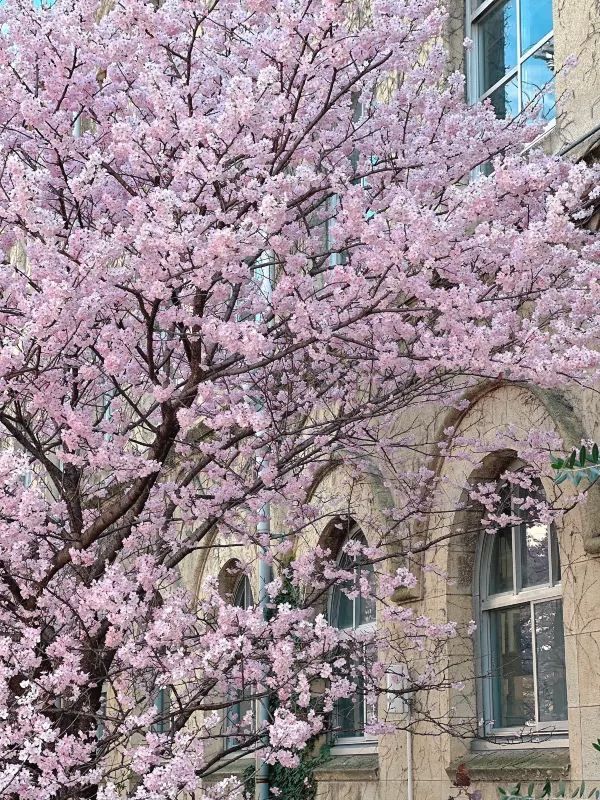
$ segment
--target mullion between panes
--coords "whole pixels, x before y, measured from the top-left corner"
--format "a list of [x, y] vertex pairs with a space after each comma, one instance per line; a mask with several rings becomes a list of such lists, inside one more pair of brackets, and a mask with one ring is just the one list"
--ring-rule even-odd
[[516, 22], [517, 70], [517, 106], [519, 115], [522, 111], [522, 73], [521, 50], [521, 0], [516, 0]]
[[482, 655], [481, 663], [484, 680], [482, 701], [483, 707], [483, 723], [484, 735], [488, 735], [494, 727], [494, 705], [493, 700], [494, 694], [493, 679], [494, 660], [492, 646], [491, 616], [489, 612], [483, 614], [481, 619], [483, 630], [482, 642], [487, 650]]
[[[513, 581], [513, 594], [518, 595], [522, 589], [521, 570], [521, 555], [520, 548], [519, 525], [511, 524], [512, 559]], [[513, 512], [512, 500], [511, 503], [510, 510], [511, 516]]]
[[509, 83], [513, 79], [518, 72], [518, 64], [508, 72], [500, 79], [482, 94], [478, 98], [480, 102], [486, 99], [492, 95], [496, 90], [500, 88], [504, 85]]
[[353, 630], [356, 630], [358, 626], [357, 613], [360, 607], [360, 563], [355, 556], [354, 573], [355, 576], [354, 581], [354, 592], [358, 591], [359, 593], [353, 600], [352, 606], [353, 608]]
[[[499, 4], [499, 0], [487, 0], [483, 3], [474, 10], [471, 11], [471, 24], [476, 24], [487, 11], [492, 7], [497, 4]], [[471, 6], [473, 6], [473, 2], [471, 2]]]
[[[517, 31], [518, 51], [517, 55], [518, 59], [517, 69], [518, 75], [518, 97], [519, 113], [523, 111], [522, 96], [522, 73], [525, 62], [549, 41], [553, 38], [554, 34], [553, 29], [541, 39], [536, 42], [522, 55], [520, 55], [521, 45], [520, 27]], [[545, 91], [536, 97], [538, 102], [542, 97], [542, 104]], [[531, 105], [532, 100], [528, 100], [526, 105]], [[520, 7], [520, 3], [517, 5]]]
[[519, 67], [539, 49], [550, 40], [554, 37], [554, 32], [553, 27], [547, 34], [533, 44], [529, 48], [522, 56], [518, 54], [519, 62]]
[[534, 706], [535, 720], [536, 724], [539, 723], [539, 712], [538, 689], [537, 658], [537, 644], [536, 637], [535, 614], [535, 602], [529, 603], [530, 609], [531, 628], [532, 648], [532, 663], [533, 671], [534, 693]]
[[522, 605], [531, 602], [542, 602], [548, 600], [557, 600], [561, 598], [560, 586], [550, 587], [545, 584], [538, 586], [524, 589], [519, 595], [512, 593], [506, 593], [493, 596], [492, 598], [482, 602], [482, 610], [486, 612], [501, 609]]
[[548, 571], [549, 586], [554, 587], [555, 582], [552, 547], [554, 533], [552, 525], [548, 525], [547, 542]]

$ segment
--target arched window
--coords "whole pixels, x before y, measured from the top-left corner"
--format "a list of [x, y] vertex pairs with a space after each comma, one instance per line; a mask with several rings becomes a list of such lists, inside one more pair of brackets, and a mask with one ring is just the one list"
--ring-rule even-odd
[[[244, 683], [240, 691], [235, 694], [232, 698], [233, 702], [227, 708], [226, 726], [229, 730], [237, 728], [242, 720], [248, 712], [253, 710], [252, 686]], [[253, 604], [253, 597], [250, 582], [248, 576], [240, 573], [234, 586], [232, 597], [234, 606], [244, 609], [250, 608]], [[232, 747], [240, 744], [240, 737], [236, 736], [227, 736], [226, 741], [226, 748]]]
[[[349, 631], [364, 630], [374, 627], [376, 619], [376, 603], [374, 597], [363, 597], [360, 592], [361, 578], [366, 578], [371, 586], [375, 585], [373, 564], [365, 563], [364, 556], [353, 556], [345, 552], [344, 545], [350, 541], [357, 541], [366, 546], [367, 542], [359, 528], [353, 527], [344, 541], [337, 564], [339, 568], [352, 573], [352, 578], [342, 584], [335, 585], [331, 592], [329, 604], [329, 618], [332, 625], [340, 629]], [[352, 697], [340, 699], [336, 702], [334, 713], [334, 729], [337, 741], [347, 738], [364, 737], [364, 728], [369, 710], [361, 678], [356, 681], [357, 687], [356, 692]], [[358, 656], [366, 660], [374, 654], [366, 651]], [[350, 598], [343, 589], [352, 593]]]
[[480, 551], [479, 580], [479, 640], [482, 671], [482, 698], [485, 735], [501, 735], [515, 729], [525, 729], [564, 732], [566, 728], [567, 707], [560, 561], [555, 526], [541, 522], [534, 509], [527, 509], [527, 499], [544, 498], [542, 487], [539, 483], [532, 493], [506, 485], [502, 489], [505, 513], [520, 520], [492, 535], [484, 534]]

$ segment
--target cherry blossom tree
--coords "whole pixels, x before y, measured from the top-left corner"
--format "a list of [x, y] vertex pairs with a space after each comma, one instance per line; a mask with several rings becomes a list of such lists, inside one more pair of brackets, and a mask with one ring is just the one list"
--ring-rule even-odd
[[[490, 105], [466, 107], [462, 75], [448, 73], [442, 43], [445, 17], [438, 0], [164, 0], [118, 0], [101, 10], [96, 0], [5, 0], [0, 7], [0, 337], [0, 798], [30, 800], [223, 796], [232, 791], [231, 783], [201, 788], [223, 758], [260, 748], [266, 761], [291, 766], [308, 741], [331, 728], [332, 708], [361, 686], [375, 704], [390, 658], [361, 659], [365, 647], [416, 655], [402, 691], [436, 691], [448, 685], [442, 650], [455, 625], [419, 616], [392, 599], [414, 582], [403, 537], [425, 516], [433, 479], [426, 458], [439, 451], [417, 422], [444, 406], [459, 407], [466, 393], [485, 379], [553, 387], [597, 371], [598, 244], [578, 223], [577, 211], [595, 189], [598, 174], [528, 147], [540, 130], [534, 121], [499, 121]], [[386, 465], [396, 502], [387, 515], [389, 541], [349, 542], [346, 555], [372, 568], [361, 573], [343, 568], [326, 545], [298, 554], [294, 543], [325, 510], [311, 492], [322, 469], [340, 463], [359, 474], [366, 461]], [[252, 547], [273, 570], [263, 603], [238, 608], [210, 577], [197, 597], [181, 578], [182, 566], [218, 541], [220, 547]], [[378, 596], [379, 631], [345, 636], [326, 621], [324, 599], [337, 583], [349, 598]], [[223, 733], [223, 716], [247, 684], [268, 711], [261, 725], [238, 719], [234, 738]], [[277, 514], [278, 531], [264, 526], [266, 508]], [[389, 729], [372, 719], [375, 733]]]

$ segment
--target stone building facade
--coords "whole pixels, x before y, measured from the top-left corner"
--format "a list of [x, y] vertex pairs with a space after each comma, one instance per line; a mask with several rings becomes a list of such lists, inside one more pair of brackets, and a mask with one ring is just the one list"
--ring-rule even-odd
[[[331, 750], [331, 758], [317, 769], [318, 800], [442, 800], [460, 791], [453, 784], [458, 766], [465, 764], [474, 788], [482, 790], [485, 800], [496, 797], [498, 785], [565, 780], [573, 789], [584, 780], [589, 788], [600, 785], [600, 753], [591, 746], [600, 736], [600, 490], [594, 489], [587, 504], [571, 511], [553, 533], [536, 531], [548, 541], [541, 570], [526, 576], [529, 542], [507, 541], [505, 555], [491, 548], [460, 514], [444, 511], [458, 506], [460, 498], [452, 487], [471, 477], [495, 479], [514, 457], [509, 451], [493, 452], [497, 431], [512, 425], [522, 432], [537, 426], [556, 431], [566, 443], [600, 439], [600, 400], [594, 392], [576, 392], [566, 395], [494, 385], [481, 387], [465, 412], [443, 411], [419, 424], [439, 432], [448, 427], [489, 440], [491, 453], [478, 463], [437, 460], [437, 475], [452, 474], [434, 505], [441, 510], [434, 521], [437, 534], [452, 533], [446, 543], [426, 552], [433, 570], [421, 570], [417, 588], [400, 601], [436, 619], [479, 622], [474, 639], [457, 638], [448, 657], [464, 686], [447, 690], [438, 700], [440, 716], [471, 725], [471, 733], [459, 737], [422, 728], [376, 739], [360, 736], [337, 739]], [[535, 0], [451, 1], [448, 36], [455, 67], [462, 64], [464, 37], [473, 40], [465, 65], [470, 100], [490, 97], [500, 115], [519, 113], [550, 79], [541, 107], [546, 127], [540, 143], [551, 152], [561, 152], [574, 159], [593, 159], [600, 137], [600, 4], [591, 0]], [[324, 474], [314, 493], [322, 496], [328, 517], [347, 513], [349, 494], [357, 527], [368, 543], [372, 526], [384, 525], [385, 509], [395, 501], [384, 492], [374, 472], [358, 483], [338, 468]], [[255, 553], [216, 547], [184, 565], [184, 581], [198, 592], [206, 575], [219, 575], [225, 594], [258, 594], [258, 575], [243, 587], [235, 574], [235, 560], [255, 561]], [[296, 544], [296, 554], [325, 541], [332, 545], [331, 531], [324, 523]], [[505, 651], [494, 656], [504, 674], [491, 686], [487, 661], [492, 645]], [[506, 666], [508, 655], [528, 649], [516, 670]], [[557, 491], [549, 471], [542, 488], [550, 499]], [[526, 644], [524, 631], [533, 629], [534, 643]], [[575, 66], [564, 68], [572, 54], [578, 58]], [[388, 719], [407, 711], [387, 709]], [[356, 624], [372, 624], [372, 620], [360, 618]], [[494, 581], [506, 582], [496, 592]], [[247, 766], [242, 758], [236, 770]]]

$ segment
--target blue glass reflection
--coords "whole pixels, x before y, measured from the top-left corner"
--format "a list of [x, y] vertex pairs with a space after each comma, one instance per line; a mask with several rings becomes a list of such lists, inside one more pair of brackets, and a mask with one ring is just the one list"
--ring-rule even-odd
[[520, 5], [521, 47], [521, 54], [523, 54], [538, 42], [551, 32], [553, 26], [552, 9], [552, 0], [521, 0]]
[[538, 116], [545, 121], [549, 121], [555, 117], [556, 109], [555, 93], [553, 80], [554, 76], [554, 52], [553, 41], [551, 40], [541, 47], [523, 63], [522, 72], [522, 104], [523, 110], [532, 106], [539, 107]]

